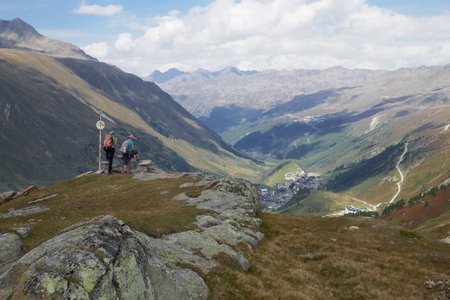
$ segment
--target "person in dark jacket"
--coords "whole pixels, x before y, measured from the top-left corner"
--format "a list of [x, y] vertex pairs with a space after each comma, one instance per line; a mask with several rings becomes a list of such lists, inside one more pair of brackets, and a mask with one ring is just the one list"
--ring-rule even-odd
[[112, 174], [112, 168], [115, 151], [115, 149], [117, 142], [117, 136], [114, 135], [115, 131], [111, 130], [108, 135], [105, 136], [104, 145], [103, 149], [105, 150], [106, 154], [106, 158], [108, 162], [108, 174]]

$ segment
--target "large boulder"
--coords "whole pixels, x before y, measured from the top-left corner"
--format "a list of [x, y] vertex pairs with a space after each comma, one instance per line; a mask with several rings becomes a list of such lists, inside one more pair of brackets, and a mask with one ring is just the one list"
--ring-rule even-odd
[[18, 298], [35, 299], [162, 299], [207, 299], [208, 289], [203, 279], [193, 270], [197, 266], [200, 270], [209, 264], [205, 260], [186, 251], [177, 250], [167, 245], [161, 240], [151, 238], [144, 234], [132, 230], [122, 222], [110, 216], [101, 216], [71, 229], [46, 242], [25, 255], [0, 277], [0, 299]]

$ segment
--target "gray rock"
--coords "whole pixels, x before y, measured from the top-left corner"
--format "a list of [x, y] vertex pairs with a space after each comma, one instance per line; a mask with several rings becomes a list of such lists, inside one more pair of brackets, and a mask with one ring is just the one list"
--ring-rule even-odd
[[440, 242], [448, 244], [450, 244], [450, 236], [449, 236], [445, 238], [440, 240]]
[[17, 228], [13, 228], [13, 230], [21, 236], [25, 237], [26, 236], [27, 236], [30, 231], [30, 227], [19, 227]]
[[205, 228], [210, 227], [215, 225], [219, 225], [223, 223], [221, 220], [209, 215], [201, 215], [196, 217], [196, 223], [199, 228]]
[[33, 185], [26, 188], [26, 189], [18, 193], [13, 197], [17, 198], [15, 197], [25, 196], [29, 194], [35, 190], [36, 190], [39, 188], [35, 185]]
[[88, 171], [86, 172], [81, 174], [73, 178], [80, 178], [93, 173], [93, 171]]
[[180, 188], [185, 188], [194, 186], [194, 183], [192, 182], [185, 182], [187, 183], [183, 183], [183, 184], [178, 187]]
[[8, 218], [21, 216], [25, 216], [42, 212], [48, 211], [51, 209], [43, 207], [42, 207], [35, 205], [31, 206], [30, 206], [14, 210], [12, 210], [5, 214], [1, 215], [0, 214], [0, 218]]
[[23, 294], [24, 298], [58, 298], [87, 299], [89, 295], [95, 295], [95, 298], [148, 299], [206, 299], [208, 295], [208, 288], [202, 278], [189, 268], [183, 268], [181, 262], [184, 260], [196, 261], [187, 257], [193, 253], [184, 254], [169, 247], [159, 240], [153, 239], [141, 233], [133, 231], [118, 220], [110, 216], [103, 216], [84, 223], [79, 227], [66, 231], [37, 247], [24, 256], [0, 277], [0, 299], [19, 297]]
[[4, 192], [0, 194], [0, 204], [5, 203], [11, 200], [16, 194], [16, 192], [14, 191], [6, 191], [8, 192]]
[[151, 167], [151, 160], [141, 160], [143, 161], [139, 161], [137, 168], [137, 172], [143, 174], [149, 173], [153, 173], [157, 170], [156, 169]]
[[359, 227], [357, 226], [352, 226], [348, 227], [349, 232], [350, 231], [354, 231], [359, 230]]
[[216, 256], [222, 253], [230, 257], [245, 270], [249, 269], [250, 265], [246, 258], [240, 253], [236, 251], [228, 245], [219, 243], [209, 235], [204, 233], [196, 232], [192, 231], [188, 231], [170, 235], [164, 238], [169, 243], [182, 247], [184, 249], [191, 251], [200, 251], [204, 257], [208, 259], [212, 259]]
[[151, 165], [151, 160], [140, 160], [138, 164], [140, 166], [146, 167]]
[[58, 194], [54, 194], [44, 197], [39, 198], [28, 202], [28, 204], [34, 204], [47, 200], [54, 198], [58, 196]]
[[[9, 269], [10, 266], [22, 256], [21, 245], [21, 239], [15, 234], [7, 233], [5, 234], [0, 234], [0, 275]], [[4, 299], [1, 296], [0, 299]]]
[[256, 232], [255, 235], [258, 241], [259, 241], [263, 240], [265, 236], [264, 234], [260, 232]]
[[436, 285], [436, 283], [435, 282], [431, 280], [427, 280], [425, 283], [425, 287], [429, 289], [433, 289]]
[[242, 228], [241, 230], [246, 234], [252, 237], [258, 241], [260, 241], [264, 238], [264, 234], [260, 232], [255, 232], [250, 229], [246, 228]]
[[240, 243], [245, 243], [250, 246], [255, 246], [257, 243], [257, 239], [245, 233], [234, 226], [225, 222], [224, 224], [213, 226], [205, 229], [205, 232], [209, 234], [213, 239], [220, 243], [224, 243], [232, 246], [236, 246]]

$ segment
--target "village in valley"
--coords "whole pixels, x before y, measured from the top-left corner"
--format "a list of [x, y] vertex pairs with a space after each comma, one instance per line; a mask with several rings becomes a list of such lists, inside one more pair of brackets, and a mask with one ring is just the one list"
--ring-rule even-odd
[[276, 184], [274, 188], [272, 189], [265, 188], [261, 189], [261, 201], [262, 209], [266, 211], [276, 211], [289, 201], [294, 195], [302, 189], [315, 190], [319, 190], [322, 186], [322, 179], [321, 174], [313, 172], [307, 173], [300, 169], [298, 171], [286, 173], [284, 177], [286, 181], [285, 182]]

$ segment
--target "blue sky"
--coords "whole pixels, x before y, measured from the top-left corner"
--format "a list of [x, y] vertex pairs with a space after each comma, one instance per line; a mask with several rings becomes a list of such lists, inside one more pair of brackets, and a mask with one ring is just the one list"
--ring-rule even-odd
[[[91, 15], [78, 14], [73, 12], [79, 6], [82, 1], [75, 0], [3, 0], [0, 4], [0, 19], [9, 20], [18, 17], [29, 23], [42, 33], [54, 38], [63, 39], [81, 45], [96, 41], [99, 36], [108, 36], [113, 39], [116, 34], [122, 32], [124, 27], [122, 23], [113, 18], [98, 17]], [[109, 5], [119, 5], [123, 7], [123, 14], [125, 14], [130, 18], [135, 18], [138, 20], [143, 20], [151, 18], [155, 16], [168, 14], [170, 11], [177, 10], [183, 13], [197, 5], [204, 5], [212, 1], [209, 0], [137, 0], [129, 1], [93, 0], [85, 3], [104, 6]]]
[[404, 14], [418, 16], [428, 16], [441, 14], [446, 11], [448, 12], [450, 9], [450, 0], [369, 0], [368, 3], [374, 5], [390, 9]]
[[131, 1], [117, 0], [3, 0], [0, 4], [0, 18], [8, 20], [18, 17], [29, 23], [44, 35], [76, 44], [95, 57], [142, 76], [156, 69], [164, 70], [174, 66], [189, 71], [197, 68], [216, 69], [231, 65], [246, 69], [284, 69], [295, 68], [318, 69], [339, 65], [350, 68], [390, 69], [450, 63], [450, 8], [450, 0], [395, 0], [178, 0], [135, 0]]

